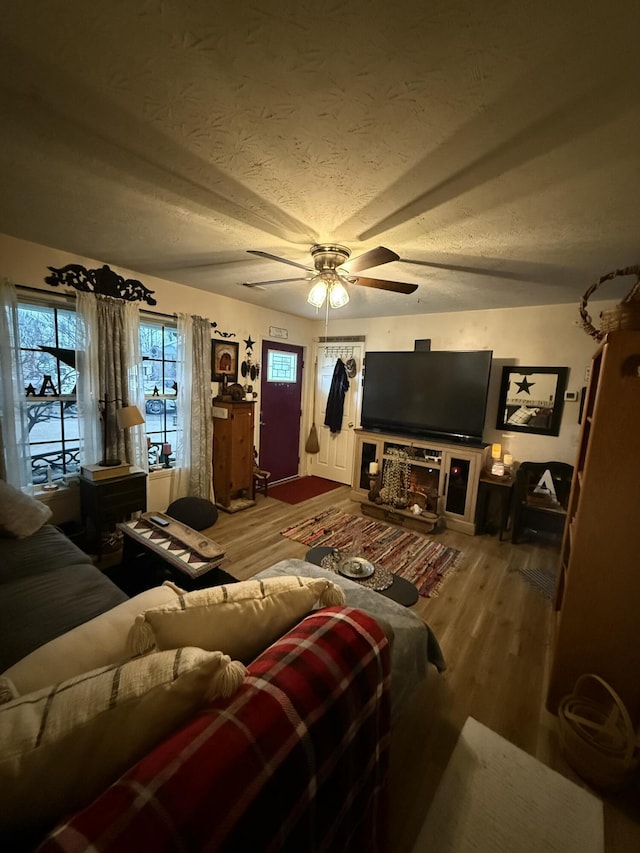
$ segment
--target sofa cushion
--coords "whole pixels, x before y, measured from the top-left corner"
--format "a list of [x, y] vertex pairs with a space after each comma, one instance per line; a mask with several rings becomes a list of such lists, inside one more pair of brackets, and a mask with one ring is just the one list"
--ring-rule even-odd
[[5, 480], [0, 480], [0, 535], [18, 538], [29, 536], [34, 533], [44, 525], [52, 515], [51, 509], [41, 501], [35, 499], [9, 484]]
[[103, 574], [81, 550], [54, 526], [46, 524], [32, 536], [21, 539], [0, 539], [0, 624], [2, 628], [2, 642], [0, 646], [0, 673], [42, 645], [128, 599], [127, 595]]
[[4, 672], [4, 676], [12, 681], [19, 695], [33, 692], [49, 685], [58, 683], [94, 669], [128, 660], [131, 656], [127, 646], [127, 637], [136, 617], [141, 611], [174, 601], [184, 591], [169, 581], [161, 586], [150, 589], [114, 607], [102, 614], [68, 631], [37, 649]]
[[190, 645], [211, 650], [218, 649], [239, 660], [249, 662], [294, 625], [319, 602], [323, 605], [335, 605], [344, 603], [344, 595], [341, 589], [329, 580], [289, 576], [259, 580], [252, 580], [185, 593], [174, 602], [147, 611], [139, 616], [131, 632], [130, 644], [132, 653], [140, 653], [151, 648], [167, 649]]
[[192, 714], [194, 710], [215, 695], [229, 696], [239, 687], [245, 673], [244, 666], [220, 653], [186, 648], [167, 652], [156, 653], [118, 665], [99, 669], [0, 706], [0, 789], [3, 793], [0, 827], [9, 831], [40, 825], [44, 827], [61, 815], [85, 805]]
[[376, 853], [389, 848], [387, 833], [390, 677], [388, 644], [378, 624], [364, 612], [347, 608], [326, 608], [309, 615], [250, 664], [241, 687], [230, 701], [215, 700], [159, 745], [83, 811], [55, 827], [38, 851], [100, 851], [106, 853], [145, 851], [361, 851]]

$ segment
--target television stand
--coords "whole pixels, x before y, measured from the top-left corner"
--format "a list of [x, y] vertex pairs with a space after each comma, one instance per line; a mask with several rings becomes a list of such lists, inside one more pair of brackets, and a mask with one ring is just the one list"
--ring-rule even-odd
[[[390, 505], [376, 504], [369, 500], [370, 478], [369, 465], [377, 462], [381, 481], [386, 467], [393, 460], [395, 451], [403, 450], [408, 453], [410, 468], [410, 490], [423, 496], [427, 512], [449, 529], [474, 535], [476, 531], [476, 513], [479, 479], [485, 463], [486, 445], [472, 446], [426, 438], [416, 438], [356, 429], [354, 433], [356, 438], [351, 498], [361, 503], [363, 513], [380, 518], [385, 517], [393, 523], [411, 526], [424, 532], [432, 521], [427, 515], [416, 516], [408, 510], [400, 510]], [[392, 516], [399, 520], [392, 521]]]
[[409, 510], [396, 508], [389, 504], [378, 504], [374, 502], [369, 501], [361, 503], [361, 511], [365, 515], [423, 533], [430, 533], [435, 529], [440, 519], [437, 514], [425, 510], [419, 515], [414, 513]]

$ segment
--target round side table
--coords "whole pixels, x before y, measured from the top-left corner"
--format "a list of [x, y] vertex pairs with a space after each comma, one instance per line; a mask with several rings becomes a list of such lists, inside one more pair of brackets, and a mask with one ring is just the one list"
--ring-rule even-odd
[[[419, 595], [418, 591], [414, 585], [408, 581], [394, 575], [394, 579], [391, 585], [387, 589], [375, 591], [404, 606], [409, 607], [416, 603], [419, 599]], [[311, 549], [306, 553], [305, 558], [306, 561], [318, 566], [322, 566], [322, 559], [335, 549], [324, 546], [319, 546]]]

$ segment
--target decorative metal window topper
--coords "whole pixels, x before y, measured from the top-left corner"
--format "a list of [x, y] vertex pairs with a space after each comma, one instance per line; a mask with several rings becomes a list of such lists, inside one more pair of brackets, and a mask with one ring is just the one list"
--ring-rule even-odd
[[45, 277], [45, 282], [55, 287], [59, 285], [70, 286], [79, 291], [100, 294], [129, 301], [144, 301], [151, 305], [156, 305], [157, 301], [150, 295], [155, 292], [145, 287], [140, 281], [133, 279], [125, 279], [114, 271], [106, 264], [98, 269], [88, 269], [78, 264], [69, 264], [59, 269], [49, 266], [48, 268], [54, 274]]

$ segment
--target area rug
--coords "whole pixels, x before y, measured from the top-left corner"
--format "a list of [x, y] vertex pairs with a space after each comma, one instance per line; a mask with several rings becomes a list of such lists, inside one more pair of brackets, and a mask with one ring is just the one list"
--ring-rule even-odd
[[441, 544], [417, 533], [388, 525], [365, 517], [352, 515], [331, 509], [281, 531], [282, 535], [311, 547], [324, 546], [341, 550], [348, 550], [356, 540], [360, 543], [360, 555], [414, 584], [423, 597], [435, 597], [446, 575], [451, 572], [461, 559], [461, 551]]
[[524, 580], [541, 593], [544, 598], [550, 601], [555, 599], [557, 580], [557, 575], [555, 567], [551, 569], [533, 568], [524, 568], [518, 569], [519, 574], [523, 577]]
[[307, 476], [285, 482], [268, 488], [268, 496], [289, 504], [296, 504], [308, 499], [315, 497], [341, 486], [343, 484], [315, 476]]
[[549, 768], [469, 716], [466, 721], [439, 785], [412, 853], [604, 853], [604, 823], [602, 802], [595, 796]]

